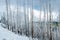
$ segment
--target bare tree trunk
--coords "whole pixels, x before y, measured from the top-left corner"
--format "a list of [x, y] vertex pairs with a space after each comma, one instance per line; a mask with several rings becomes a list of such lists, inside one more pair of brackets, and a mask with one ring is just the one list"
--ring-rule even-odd
[[47, 37], [49, 40], [49, 25], [48, 18], [49, 18], [48, 15], [49, 17], [48, 12], [48, 7], [49, 3], [48, 5], [48, 0], [47, 0], [46, 4], [46, 8], [47, 12], [46, 11], [47, 15]]
[[[30, 18], [31, 16], [30, 20], [31, 32], [32, 40], [34, 35], [34, 31], [33, 28], [34, 30], [33, 23], [33, 0], [31, 0], [31, 4], [29, 5], [31, 6], [30, 11]], [[29, 0], [29, 1], [30, 1], [30, 0]]]
[[8, 19], [9, 21], [8, 14], [8, 0], [4, 0], [6, 1], [6, 6], [7, 18], [7, 28], [9, 29]]
[[18, 0], [17, 1], [17, 17], [16, 15], [17, 19], [17, 21], [16, 19], [17, 23], [16, 26], [17, 24], [16, 28], [16, 32], [18, 35]]
[[[21, 34], [21, 12], [19, 12], [19, 19], [20, 17], [19, 22], [19, 34]], [[20, 3], [20, 7], [21, 9], [21, 0], [19, 1]], [[20, 10], [20, 11], [21, 11], [22, 10]]]
[[[27, 36], [29, 36], [29, 11], [28, 6], [30, 5], [27, 5], [27, 17], [26, 16], [27, 26]], [[29, 3], [29, 0], [27, 0], [27, 4]]]
[[[41, 0], [38, 0], [39, 10], [40, 11], [39, 16], [38, 23], [37, 32], [38, 30], [37, 36], [38, 40], [40, 40], [41, 36], [40, 38], [41, 34], [40, 36], [41, 31], [40, 33], [41, 27], [41, 6], [40, 8], [41, 4]], [[34, 30], [35, 30], [35, 29], [34, 28]]]
[[27, 30], [27, 26], [26, 15], [26, 10], [27, 12], [26, 7], [26, 1], [24, 0], [24, 15], [25, 27], [24, 26], [25, 30], [25, 35], [27, 35], [27, 31], [26, 28]]
[[59, 33], [59, 39], [60, 37], [60, 7], [59, 10], [59, 22], [58, 27], [59, 25], [58, 29]]
[[44, 14], [43, 25], [44, 25], [43, 28], [43, 40], [46, 40], [46, 35], [45, 37], [46, 31], [46, 11], [45, 7], [46, 9], [46, 4], [44, 4], [43, 7]]
[[52, 33], [51, 22], [52, 24], [51, 19], [51, 0], [49, 0], [49, 7], [50, 19], [50, 36], [49, 40], [52, 40]]
[[9, 29], [11, 32], [11, 28], [12, 24], [11, 26], [12, 20], [11, 10], [10, 5], [10, 0], [9, 1], [9, 13], [10, 17], [9, 15], [9, 21], [11, 18], [11, 24], [10, 22], [9, 26], [10, 24]]

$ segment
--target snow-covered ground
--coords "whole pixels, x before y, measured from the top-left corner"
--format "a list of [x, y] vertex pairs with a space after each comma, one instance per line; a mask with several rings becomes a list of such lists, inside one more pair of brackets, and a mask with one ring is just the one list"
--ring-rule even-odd
[[0, 40], [29, 40], [29, 38], [25, 36], [22, 36], [15, 34], [12, 32], [8, 30], [3, 28], [1, 25], [1, 22], [0, 24]]

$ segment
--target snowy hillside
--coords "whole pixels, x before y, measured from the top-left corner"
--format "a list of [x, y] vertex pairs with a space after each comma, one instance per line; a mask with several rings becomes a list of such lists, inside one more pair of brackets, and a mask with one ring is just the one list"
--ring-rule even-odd
[[29, 40], [29, 38], [25, 36], [21, 36], [17, 35], [12, 32], [8, 31], [8, 30], [3, 28], [1, 25], [1, 22], [0, 25], [0, 40]]

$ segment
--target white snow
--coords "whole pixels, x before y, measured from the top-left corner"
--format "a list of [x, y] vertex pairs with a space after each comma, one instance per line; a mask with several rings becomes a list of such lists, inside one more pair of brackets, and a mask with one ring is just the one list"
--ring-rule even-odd
[[1, 22], [0, 24], [0, 40], [29, 40], [29, 38], [28, 37], [15, 34], [12, 32], [6, 29], [1, 26]]

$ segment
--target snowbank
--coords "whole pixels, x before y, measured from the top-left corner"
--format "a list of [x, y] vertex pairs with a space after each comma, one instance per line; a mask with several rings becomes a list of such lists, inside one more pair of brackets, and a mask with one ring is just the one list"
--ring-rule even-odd
[[0, 40], [29, 40], [29, 38], [25, 36], [21, 36], [17, 35], [12, 32], [8, 31], [8, 30], [3, 28], [1, 25], [1, 22], [0, 25]]

